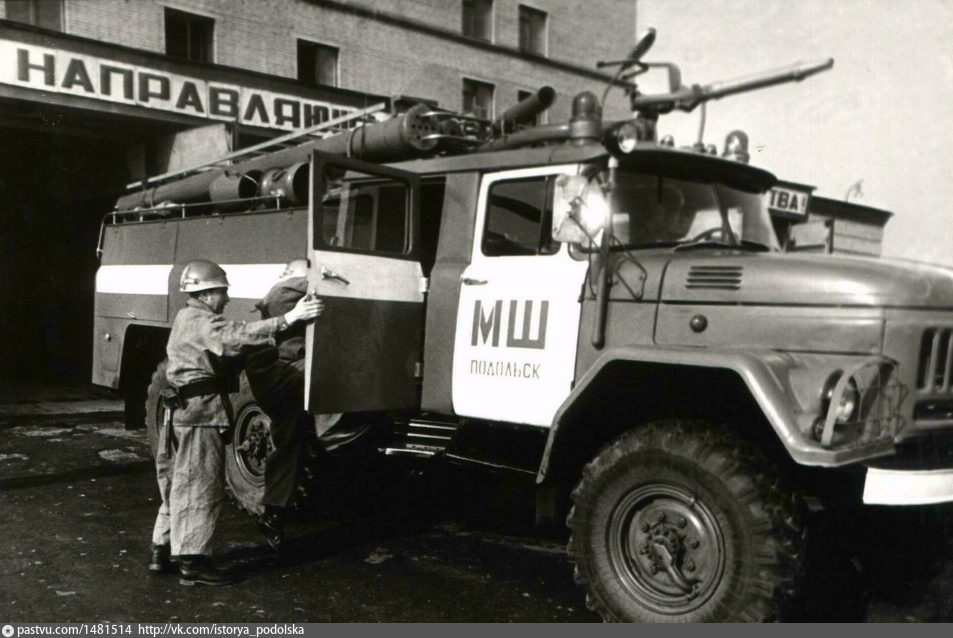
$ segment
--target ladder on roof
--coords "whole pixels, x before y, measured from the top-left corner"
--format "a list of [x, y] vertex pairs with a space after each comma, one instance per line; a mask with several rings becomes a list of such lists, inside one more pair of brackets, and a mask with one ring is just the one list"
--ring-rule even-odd
[[328, 137], [349, 130], [342, 125], [356, 121], [362, 121], [366, 123], [369, 116], [387, 108], [383, 102], [354, 112], [304, 129], [298, 130], [227, 154], [211, 162], [162, 174], [127, 184], [127, 190], [135, 190], [157, 185], [176, 178], [180, 178], [210, 170], [228, 167], [241, 160], [247, 160], [281, 150], [295, 147], [307, 142]]

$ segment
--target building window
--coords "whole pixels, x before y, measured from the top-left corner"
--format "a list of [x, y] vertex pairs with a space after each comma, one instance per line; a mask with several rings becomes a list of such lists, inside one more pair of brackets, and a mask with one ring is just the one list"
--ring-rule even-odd
[[62, 31], [63, 27], [63, 0], [4, 0], [6, 19], [29, 24], [51, 30]]
[[546, 39], [547, 17], [546, 13], [530, 7], [519, 5], [519, 47], [521, 51], [542, 56], [546, 56]]
[[492, 0], [463, 0], [462, 5], [462, 31], [463, 35], [481, 40], [492, 41], [492, 12], [493, 4]]
[[303, 40], [298, 40], [298, 80], [306, 84], [314, 85], [338, 86], [338, 60], [339, 52], [337, 48]]
[[172, 56], [203, 62], [213, 62], [214, 19], [177, 10], [165, 8], [165, 17], [166, 53]]
[[464, 112], [472, 113], [474, 116], [487, 119], [492, 119], [493, 115], [493, 108], [494, 86], [488, 83], [465, 79], [463, 82], [463, 108]]

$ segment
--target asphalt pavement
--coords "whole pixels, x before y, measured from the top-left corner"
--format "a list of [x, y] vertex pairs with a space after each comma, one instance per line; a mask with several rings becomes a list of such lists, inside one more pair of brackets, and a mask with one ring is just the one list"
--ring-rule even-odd
[[[240, 582], [230, 587], [182, 587], [174, 575], [156, 576], [147, 571], [151, 529], [159, 500], [145, 432], [124, 430], [120, 416], [110, 410], [51, 416], [0, 414], [0, 620], [18, 622], [159, 621], [208, 622], [590, 622], [600, 620], [585, 608], [584, 594], [574, 583], [562, 535], [548, 536], [533, 530], [519, 491], [470, 476], [444, 478], [442, 501], [457, 505], [437, 512], [422, 506], [435, 492], [423, 490], [397, 507], [369, 509], [339, 521], [312, 513], [299, 515], [289, 523], [287, 548], [277, 556], [257, 533], [251, 517], [227, 505], [216, 532], [218, 559], [241, 576]], [[863, 539], [849, 538], [857, 529], [829, 521], [822, 535], [849, 536], [843, 543], [824, 538], [813, 562], [827, 566], [807, 584], [812, 593], [804, 620], [953, 621], [953, 554], [946, 545], [926, 550], [922, 512], [916, 514], [879, 511], [879, 525], [894, 526], [899, 543], [887, 540], [890, 550], [873, 544], [874, 552], [842, 552]]]

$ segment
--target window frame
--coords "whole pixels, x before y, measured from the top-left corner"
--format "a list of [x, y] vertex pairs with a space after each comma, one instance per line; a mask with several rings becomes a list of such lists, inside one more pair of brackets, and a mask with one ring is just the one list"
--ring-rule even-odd
[[[171, 57], [202, 63], [216, 63], [217, 33], [216, 25], [218, 21], [215, 17], [193, 12], [170, 6], [164, 6], [163, 18], [164, 22], [165, 54]], [[170, 25], [169, 20], [170, 14], [186, 19], [186, 31], [185, 35], [186, 51], [185, 56], [170, 52]], [[192, 40], [191, 36], [193, 23], [203, 24], [210, 29], [207, 41], [207, 59], [199, 59], [192, 56]]]
[[[4, 0], [5, 15], [5, 19], [22, 24], [28, 24], [40, 28], [62, 33], [66, 31], [66, 2], [63, 0], [56, 0], [55, 4], [58, 8], [57, 15], [58, 24], [54, 27], [46, 25], [40, 24], [40, 17], [39, 8], [41, 5], [41, 0]], [[24, 20], [10, 17], [10, 6], [18, 6], [27, 9], [28, 19]], [[45, 0], [42, 4], [47, 7], [53, 4], [53, 0]]]
[[[495, 43], [495, 11], [496, 9], [494, 0], [462, 0], [461, 5], [461, 34], [462, 36], [485, 42]], [[467, 26], [467, 5], [475, 7], [481, 5], [488, 7], [485, 20], [486, 32], [485, 36], [468, 33]]]
[[[340, 65], [342, 48], [339, 46], [306, 38], [296, 38], [296, 53], [297, 79], [299, 83], [308, 86], [331, 86], [337, 88], [341, 87], [341, 70]], [[311, 52], [314, 56], [312, 61], [316, 72], [318, 68], [317, 59], [317, 55], [320, 50], [329, 50], [334, 52], [334, 81], [332, 84], [316, 82], [316, 78], [306, 79], [302, 77], [302, 67], [301, 63], [302, 51], [303, 46], [309, 47]]]
[[[553, 197], [557, 174], [545, 174], [505, 178], [493, 181], [488, 185], [481, 234], [479, 240], [479, 249], [482, 256], [489, 259], [500, 258], [525, 257], [553, 257], [561, 252], [563, 243], [552, 237]], [[532, 182], [541, 180], [545, 185], [542, 204], [541, 214], [535, 252], [527, 254], [491, 254], [487, 252], [487, 239], [493, 208], [492, 200], [495, 188], [520, 182]], [[544, 249], [544, 238], [548, 235], [548, 249]]]
[[[549, 13], [529, 5], [520, 4], [518, 7], [518, 48], [522, 53], [544, 57], [548, 56]], [[524, 41], [523, 34], [523, 30], [524, 16], [530, 25], [530, 31], [533, 31], [534, 20], [538, 20], [541, 25], [539, 36], [539, 50], [529, 48]]]
[[476, 117], [484, 117], [488, 120], [492, 120], [495, 116], [496, 106], [496, 84], [470, 77], [465, 77], [462, 79], [461, 106], [461, 111], [465, 112], [472, 111], [472, 109], [467, 109], [466, 104], [467, 86], [470, 85], [477, 89], [484, 87], [489, 88], [490, 94], [489, 104], [486, 115]]
[[[327, 251], [365, 255], [381, 258], [419, 261], [420, 223], [420, 178], [416, 174], [382, 165], [373, 165], [357, 160], [327, 155], [314, 150], [312, 154], [312, 187], [314, 195], [310, 198], [309, 215], [313, 222], [309, 240], [310, 250], [319, 251]], [[331, 245], [324, 238], [325, 216], [323, 200], [328, 190], [328, 181], [325, 171], [326, 167], [342, 168], [349, 172], [360, 173], [373, 180], [385, 180], [388, 184], [399, 183], [405, 187], [405, 220], [406, 230], [404, 251], [399, 253]], [[376, 209], [373, 226], [377, 225]], [[334, 224], [340, 224], [339, 216]]]

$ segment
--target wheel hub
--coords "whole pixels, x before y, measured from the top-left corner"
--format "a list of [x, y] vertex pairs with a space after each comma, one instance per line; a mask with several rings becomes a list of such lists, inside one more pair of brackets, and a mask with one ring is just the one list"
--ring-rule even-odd
[[613, 515], [610, 529], [617, 544], [618, 554], [610, 552], [621, 580], [633, 596], [660, 613], [683, 614], [703, 604], [714, 592], [724, 570], [725, 552], [722, 534], [717, 521], [708, 508], [691, 493], [679, 486], [653, 485], [636, 490], [621, 500]]
[[252, 480], [263, 481], [267, 457], [274, 448], [270, 434], [270, 419], [256, 406], [245, 411], [239, 416], [235, 433], [235, 456], [241, 471]]

